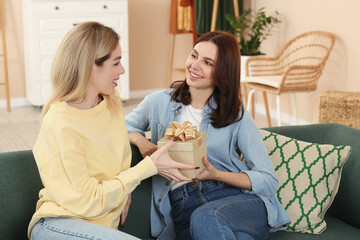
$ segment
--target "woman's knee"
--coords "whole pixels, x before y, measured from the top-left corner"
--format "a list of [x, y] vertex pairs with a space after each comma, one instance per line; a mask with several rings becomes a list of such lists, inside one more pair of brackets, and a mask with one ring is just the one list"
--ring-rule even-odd
[[218, 211], [218, 209], [211, 206], [208, 206], [208, 204], [206, 204], [196, 209], [192, 214], [190, 218], [190, 228], [205, 226], [211, 226], [217, 223], [226, 221], [226, 216], [222, 215], [221, 211]]
[[192, 214], [190, 218], [190, 223], [192, 223], [196, 224], [200, 222], [206, 222], [214, 218], [215, 213], [214, 209], [210, 209], [204, 205], [195, 210]]
[[223, 215], [221, 211], [218, 211], [219, 209], [212, 206], [206, 206], [206, 204], [194, 211], [190, 219], [190, 231], [192, 238], [196, 240], [199, 239], [235, 239], [229, 223], [227, 217]]

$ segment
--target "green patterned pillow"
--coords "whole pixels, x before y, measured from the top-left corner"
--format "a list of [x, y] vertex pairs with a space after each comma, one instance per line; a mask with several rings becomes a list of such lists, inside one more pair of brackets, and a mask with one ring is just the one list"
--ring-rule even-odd
[[324, 219], [325, 213], [332, 203], [337, 192], [340, 182], [342, 168], [351, 151], [351, 147], [347, 146], [343, 146], [323, 145], [301, 141], [273, 133], [264, 130], [260, 130], [262, 136], [267, 150], [273, 164], [279, 183], [279, 187], [277, 193], [277, 197], [287, 212], [291, 220], [290, 224], [285, 230], [290, 231], [314, 234], [321, 234], [326, 228], [326, 223]]

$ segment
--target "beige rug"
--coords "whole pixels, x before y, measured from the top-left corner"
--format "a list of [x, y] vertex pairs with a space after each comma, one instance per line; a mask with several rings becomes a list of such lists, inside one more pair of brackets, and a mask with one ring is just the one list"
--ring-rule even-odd
[[0, 152], [16, 151], [21, 150], [25, 150], [32, 149], [36, 140], [40, 127], [38, 120], [31, 122], [9, 123], [0, 124]]

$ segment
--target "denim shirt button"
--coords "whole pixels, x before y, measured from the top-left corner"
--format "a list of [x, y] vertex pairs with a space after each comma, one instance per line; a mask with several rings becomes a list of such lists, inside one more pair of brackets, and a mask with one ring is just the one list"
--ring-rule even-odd
[[166, 182], [165, 185], [168, 186], [169, 186], [169, 182]]
[[159, 204], [162, 200], [160, 197], [158, 200]]
[[176, 108], [178, 106], [175, 104], [174, 103], [173, 108]]
[[178, 112], [175, 112], [174, 115], [177, 116], [178, 114]]

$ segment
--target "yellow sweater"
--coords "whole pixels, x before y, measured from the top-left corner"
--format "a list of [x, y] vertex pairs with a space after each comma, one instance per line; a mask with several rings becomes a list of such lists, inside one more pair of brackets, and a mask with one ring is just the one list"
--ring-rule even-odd
[[111, 115], [105, 99], [100, 104], [90, 110], [81, 110], [74, 108], [63, 102], [58, 102], [53, 104], [44, 118], [40, 132], [33, 151], [44, 188], [40, 191], [35, 213], [32, 218], [28, 228], [29, 238], [33, 225], [43, 217], [68, 217], [102, 225], [113, 228], [117, 228], [120, 215], [126, 203], [128, 196], [141, 181], [153, 175], [157, 174], [157, 170], [152, 160], [148, 157], [130, 169], [131, 153], [125, 122], [121, 110], [117, 116]]

